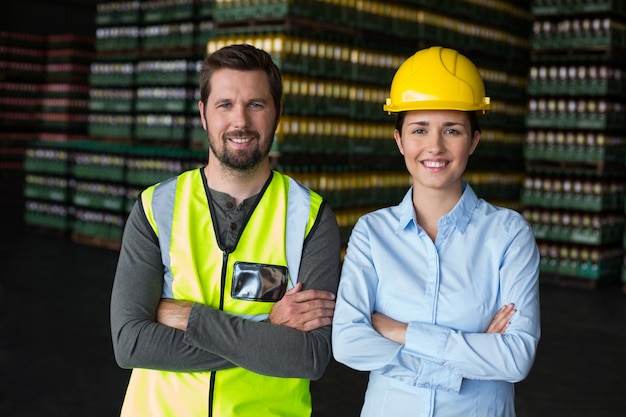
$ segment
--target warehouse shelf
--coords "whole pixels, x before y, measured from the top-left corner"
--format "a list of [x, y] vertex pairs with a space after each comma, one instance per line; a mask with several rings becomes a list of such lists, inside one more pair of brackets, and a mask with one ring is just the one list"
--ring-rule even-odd
[[557, 0], [538, 0], [533, 2], [531, 9], [532, 13], [536, 16], [558, 16], [600, 14], [610, 13], [612, 14], [626, 16], [626, 3], [620, 0], [605, 0], [583, 1], [564, 2]]
[[[267, 50], [279, 65], [284, 81], [284, 109], [271, 154], [273, 166], [293, 175], [325, 196], [341, 215], [342, 238], [344, 243], [357, 216], [376, 207], [397, 203], [411, 184], [393, 139], [394, 119], [380, 109], [388, 93], [389, 84], [400, 64], [417, 49], [436, 44], [458, 49], [477, 63], [493, 103], [492, 112], [480, 120], [483, 133], [480, 148], [468, 166], [467, 178], [482, 197], [518, 208], [523, 166], [519, 161], [526, 127], [527, 68], [529, 63], [531, 18], [529, 8], [502, 1], [464, 0], [459, 8], [457, 2], [324, 0], [314, 1], [293, 0], [268, 2], [249, 0], [225, 1], [150, 0], [105, 2], [97, 6], [93, 61], [88, 65], [88, 95], [76, 97], [64, 93], [45, 102], [36, 94], [26, 106], [61, 110], [76, 109], [75, 114], [87, 116], [87, 142], [75, 141], [67, 150], [66, 172], [57, 175], [68, 180], [66, 227], [73, 229], [74, 239], [91, 235], [109, 241], [119, 232], [118, 220], [125, 216], [141, 188], [206, 161], [207, 133], [202, 129], [197, 109], [199, 65], [205, 54], [229, 43], [246, 42]], [[83, 56], [58, 54], [58, 63], [84, 64]], [[161, 152], [188, 151], [194, 154], [150, 155], [149, 148]]]
[[101, 2], [96, 5], [96, 13], [95, 22], [98, 27], [112, 26], [117, 25], [131, 25], [139, 23], [141, 13], [139, 0], [131, 0], [129, 1], [117, 1]]

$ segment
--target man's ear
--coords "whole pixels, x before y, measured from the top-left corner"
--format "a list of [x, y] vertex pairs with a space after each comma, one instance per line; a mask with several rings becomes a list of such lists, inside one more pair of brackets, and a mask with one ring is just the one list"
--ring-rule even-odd
[[278, 113], [276, 117], [276, 119], [274, 127], [274, 132], [277, 129], [281, 118], [282, 118], [283, 107], [283, 103], [281, 102], [279, 106]]
[[199, 101], [198, 102], [198, 107], [201, 118], [201, 120], [202, 126], [205, 131], [207, 130], [207, 124], [204, 111], [204, 104], [201, 100]]

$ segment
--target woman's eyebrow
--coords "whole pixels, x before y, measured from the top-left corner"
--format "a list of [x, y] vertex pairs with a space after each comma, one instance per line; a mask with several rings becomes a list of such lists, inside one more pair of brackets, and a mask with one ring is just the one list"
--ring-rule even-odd
[[[427, 121], [413, 121], [406, 124], [410, 125], [429, 126], [431, 122]], [[444, 122], [442, 125], [446, 127], [454, 126], [456, 125], [465, 126], [465, 123], [462, 122], [458, 122], [451, 121], [447, 122]]]
[[428, 126], [430, 123], [427, 121], [411, 121], [413, 122], [409, 122], [408, 125], [413, 125]]

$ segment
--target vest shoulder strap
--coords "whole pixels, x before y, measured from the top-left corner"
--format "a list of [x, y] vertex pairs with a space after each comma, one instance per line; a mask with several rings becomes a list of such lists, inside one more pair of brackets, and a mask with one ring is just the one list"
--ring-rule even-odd
[[304, 242], [307, 232], [307, 226], [309, 222], [310, 210], [310, 191], [294, 179], [289, 178], [288, 208], [287, 207], [286, 251], [290, 280], [290, 288], [294, 287], [298, 280], [298, 276], [302, 253]]

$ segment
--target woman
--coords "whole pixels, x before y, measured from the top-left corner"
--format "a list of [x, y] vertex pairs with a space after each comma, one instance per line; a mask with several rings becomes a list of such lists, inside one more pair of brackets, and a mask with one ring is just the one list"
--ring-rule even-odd
[[532, 367], [540, 335], [538, 274], [539, 254], [531, 228], [518, 212], [492, 205], [476, 196], [470, 185], [462, 180], [469, 156], [475, 151], [480, 139], [478, 116], [490, 110], [489, 97], [485, 97], [483, 80], [472, 62], [452, 49], [433, 47], [418, 52], [401, 65], [394, 77], [384, 111], [398, 114], [394, 138], [412, 179], [412, 186], [398, 206], [381, 209], [362, 217], [353, 228], [343, 265], [333, 323], [333, 349], [336, 360], [358, 370], [371, 372], [361, 416], [499, 416], [515, 416], [514, 383], [524, 379]]

